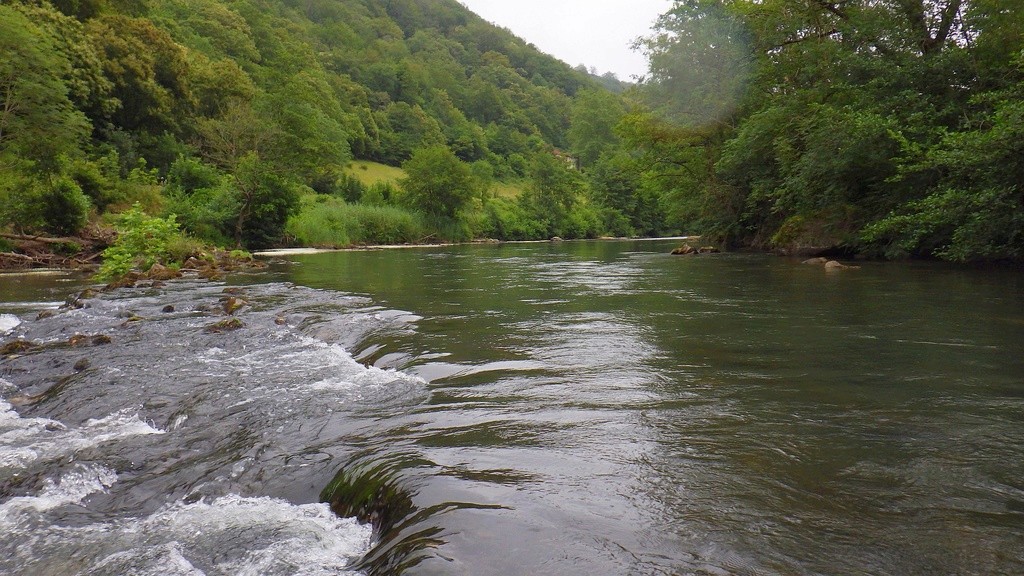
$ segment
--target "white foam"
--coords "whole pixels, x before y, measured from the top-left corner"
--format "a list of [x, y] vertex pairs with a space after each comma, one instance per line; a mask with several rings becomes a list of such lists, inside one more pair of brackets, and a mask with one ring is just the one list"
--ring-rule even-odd
[[[196, 568], [185, 556], [180, 546], [176, 543], [169, 544], [147, 548], [136, 548], [112, 553], [93, 567], [93, 572], [117, 574], [135, 574], [139, 576], [205, 576], [204, 572]], [[153, 570], [139, 569], [140, 565], [147, 567], [153, 567]]]
[[23, 469], [33, 461], [42, 458], [51, 459], [75, 453], [80, 450], [104, 443], [142, 435], [163, 434], [164, 432], [151, 426], [140, 419], [137, 413], [131, 410], [122, 410], [104, 418], [87, 420], [80, 428], [70, 429], [58, 421], [45, 418], [22, 418], [7, 401], [0, 400], [0, 469]]
[[351, 560], [365, 553], [369, 548], [372, 529], [367, 525], [361, 525], [353, 519], [338, 518], [326, 504], [293, 505], [285, 501], [266, 497], [252, 498], [229, 495], [207, 503], [177, 504], [164, 508], [140, 524], [142, 532], [167, 530], [179, 537], [186, 550], [199, 539], [226, 540], [243, 544], [237, 557], [228, 559], [218, 565], [219, 572], [243, 575], [258, 575], [284, 572], [291, 574], [336, 574], [347, 567]]
[[110, 522], [76, 527], [50, 527], [19, 549], [28, 570], [35, 569], [34, 562], [45, 565], [65, 557], [96, 558], [90, 566], [78, 566], [78, 572], [89, 574], [132, 574], [140, 576], [174, 575], [193, 576], [207, 573], [245, 576], [284, 575], [318, 576], [356, 574], [349, 565], [370, 549], [372, 528], [334, 515], [326, 504], [297, 505], [273, 498], [228, 495], [211, 500], [187, 504], [180, 502], [163, 507], [148, 517], [123, 519]]
[[0, 314], [0, 335], [5, 335], [21, 324], [22, 322], [20, 318], [11, 314]]
[[116, 482], [117, 476], [114, 471], [98, 465], [77, 465], [76, 468], [60, 477], [58, 481], [47, 479], [41, 492], [34, 496], [14, 497], [0, 505], [0, 522], [12, 522], [17, 515], [32, 511], [44, 512], [66, 504], [78, 504], [87, 496], [94, 493], [104, 491]]

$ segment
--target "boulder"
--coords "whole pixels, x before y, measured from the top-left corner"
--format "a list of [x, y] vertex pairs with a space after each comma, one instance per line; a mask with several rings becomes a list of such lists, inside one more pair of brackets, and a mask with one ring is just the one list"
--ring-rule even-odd
[[826, 258], [822, 257], [814, 257], [816, 258], [811, 258], [803, 261], [802, 264], [815, 265], [824, 265], [830, 261]]
[[237, 318], [230, 318], [208, 325], [204, 328], [204, 332], [217, 334], [237, 330], [244, 327], [244, 323]]
[[24, 353], [30, 351], [39, 347], [39, 345], [33, 342], [24, 340], [15, 340], [0, 347], [0, 356], [5, 356]]
[[158, 263], [154, 263], [146, 274], [147, 279], [158, 281], [164, 281], [181, 277], [182, 275], [180, 271], [175, 269], [169, 268]]
[[860, 266], [854, 266], [846, 265], [834, 260], [830, 260], [826, 262], [824, 266], [826, 270], [856, 269]]
[[698, 253], [697, 249], [687, 244], [684, 244], [672, 250], [671, 253], [673, 255], [690, 255]]
[[247, 305], [248, 302], [240, 298], [232, 296], [222, 300], [222, 308], [225, 314], [232, 315], [238, 310]]

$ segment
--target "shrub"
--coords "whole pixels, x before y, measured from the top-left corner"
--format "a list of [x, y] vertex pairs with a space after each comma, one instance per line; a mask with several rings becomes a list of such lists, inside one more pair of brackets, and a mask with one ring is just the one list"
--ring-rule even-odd
[[88, 221], [88, 216], [91, 205], [88, 199], [75, 181], [68, 177], [58, 177], [43, 193], [41, 199], [42, 217], [45, 230], [58, 235], [73, 235], [80, 231]]
[[97, 277], [102, 280], [122, 277], [136, 267], [144, 272], [158, 262], [171, 262], [171, 246], [182, 239], [174, 214], [166, 218], [148, 217], [137, 204], [130, 210], [121, 215], [117, 224], [118, 236], [114, 243], [103, 252], [103, 261]]

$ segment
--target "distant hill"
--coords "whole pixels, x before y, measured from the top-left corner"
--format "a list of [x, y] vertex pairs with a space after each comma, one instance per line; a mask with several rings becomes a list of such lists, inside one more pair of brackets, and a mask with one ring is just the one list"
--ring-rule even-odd
[[53, 37], [72, 70], [62, 76], [71, 105], [88, 120], [93, 145], [113, 146], [130, 166], [143, 156], [149, 165], [164, 172], [185, 147], [210, 146], [206, 135], [216, 122], [246, 116], [287, 135], [286, 151], [298, 165], [318, 166], [306, 176], [357, 157], [395, 165], [409, 158], [413, 150], [427, 144], [446, 143], [463, 161], [488, 161], [499, 176], [522, 176], [526, 158], [540, 144], [565, 148], [572, 98], [581, 88], [597, 86], [594, 80], [479, 17], [454, 0], [151, 0], [143, 3], [124, 0], [58, 0], [51, 5], [17, 7], [36, 23], [38, 32]]

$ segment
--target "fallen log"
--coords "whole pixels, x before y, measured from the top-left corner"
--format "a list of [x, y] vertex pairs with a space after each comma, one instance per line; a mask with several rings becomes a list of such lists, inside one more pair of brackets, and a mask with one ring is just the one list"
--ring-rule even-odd
[[83, 239], [69, 238], [55, 238], [40, 236], [36, 236], [8, 233], [0, 233], [0, 238], [3, 238], [11, 240], [27, 242], [35, 242], [47, 244], [55, 244], [80, 243]]

